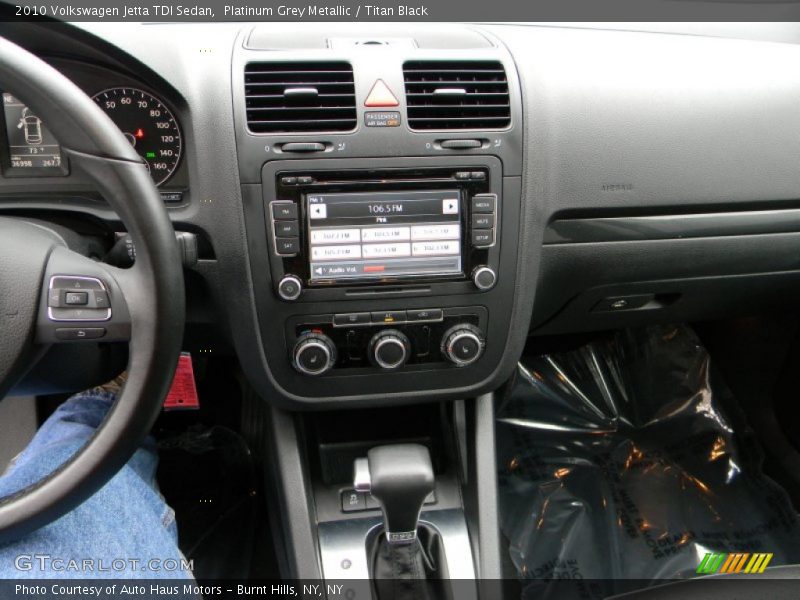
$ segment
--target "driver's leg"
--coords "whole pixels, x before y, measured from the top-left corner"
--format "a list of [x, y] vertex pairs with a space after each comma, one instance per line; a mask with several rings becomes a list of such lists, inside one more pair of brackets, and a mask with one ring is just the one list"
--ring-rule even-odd
[[[192, 578], [185, 559], [177, 546], [177, 531], [173, 512], [165, 503], [155, 486], [157, 459], [154, 441], [149, 437], [123, 469], [93, 496], [68, 514], [22, 539], [0, 547], [0, 579], [53, 577], [58, 578]], [[70, 397], [43, 425], [29, 445], [0, 479], [0, 497], [4, 497], [40, 480], [58, 467], [86, 443], [105, 416], [116, 396], [114, 391], [99, 388]]]

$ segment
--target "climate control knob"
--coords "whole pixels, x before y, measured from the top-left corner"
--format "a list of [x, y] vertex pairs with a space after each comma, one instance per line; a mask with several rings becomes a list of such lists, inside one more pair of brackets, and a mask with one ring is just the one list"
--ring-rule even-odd
[[485, 343], [484, 337], [480, 329], [470, 324], [460, 324], [452, 327], [446, 331], [442, 339], [441, 348], [441, 352], [446, 358], [457, 366], [462, 367], [467, 366], [475, 362], [482, 354], [484, 349]]
[[376, 366], [386, 370], [391, 370], [399, 368], [405, 364], [410, 356], [411, 346], [408, 337], [398, 330], [386, 329], [375, 334], [369, 342], [367, 351], [370, 361]]
[[302, 374], [316, 376], [323, 374], [333, 368], [336, 362], [337, 355], [336, 346], [329, 337], [321, 333], [310, 332], [302, 335], [296, 341], [292, 355], [294, 368]]

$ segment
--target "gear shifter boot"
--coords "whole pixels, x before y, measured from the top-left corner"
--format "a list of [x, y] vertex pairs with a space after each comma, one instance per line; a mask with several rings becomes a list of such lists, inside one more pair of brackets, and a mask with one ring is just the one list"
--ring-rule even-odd
[[440, 535], [425, 523], [418, 527], [417, 537], [413, 542], [401, 544], [392, 543], [382, 534], [375, 536], [371, 541], [370, 557], [371, 575], [377, 600], [442, 600], [451, 597], [449, 588], [446, 584], [448, 579]]

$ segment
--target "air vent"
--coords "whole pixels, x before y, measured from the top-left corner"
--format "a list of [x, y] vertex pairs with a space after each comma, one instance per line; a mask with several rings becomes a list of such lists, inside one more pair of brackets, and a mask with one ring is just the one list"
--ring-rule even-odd
[[510, 125], [510, 104], [508, 83], [502, 63], [494, 61], [410, 61], [403, 65], [409, 126], [413, 129], [423, 130], [488, 129], [501, 129]]
[[353, 72], [350, 64], [343, 62], [261, 62], [247, 64], [245, 71], [245, 89], [247, 124], [251, 132], [260, 133], [297, 132], [311, 131], [316, 132], [349, 131], [355, 128], [357, 121]]

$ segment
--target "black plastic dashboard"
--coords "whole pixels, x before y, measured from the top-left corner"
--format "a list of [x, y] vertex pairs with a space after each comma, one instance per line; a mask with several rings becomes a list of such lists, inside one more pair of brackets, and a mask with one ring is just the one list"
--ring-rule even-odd
[[[511, 25], [419, 25], [411, 35], [402, 26], [197, 24], [87, 24], [83, 26], [7, 25], [3, 33], [48, 59], [90, 94], [116, 86], [140, 89], [163, 101], [180, 127], [182, 146], [175, 172], [159, 189], [181, 195], [167, 206], [176, 228], [197, 232], [210, 248], [191, 271], [189, 326], [213, 329], [236, 352], [250, 381], [264, 398], [288, 408], [326, 408], [460, 398], [495, 389], [509, 376], [529, 335], [618, 327], [629, 323], [704, 318], [792, 304], [800, 298], [800, 223], [795, 215], [800, 207], [800, 79], [791, 74], [800, 50], [795, 44], [646, 32]], [[117, 226], [117, 219], [73, 172], [64, 177], [0, 178], [0, 210], [17, 214], [70, 213]], [[312, 220], [346, 200], [354, 212], [317, 228]], [[482, 113], [468, 107], [472, 88], [484, 91]], [[186, 345], [204, 348], [215, 341], [200, 335]], [[429, 107], [461, 107], [445, 119]], [[469, 362], [454, 360], [453, 348], [462, 348]], [[409, 84], [433, 70], [439, 79]], [[484, 119], [478, 127], [463, 124], [476, 115]], [[430, 215], [431, 198], [446, 202]]]

